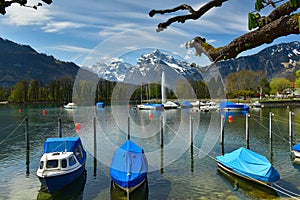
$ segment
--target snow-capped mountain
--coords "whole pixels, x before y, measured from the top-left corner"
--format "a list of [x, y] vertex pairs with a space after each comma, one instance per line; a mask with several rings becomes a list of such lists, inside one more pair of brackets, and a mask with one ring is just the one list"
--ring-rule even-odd
[[294, 42], [277, 44], [270, 47], [264, 49], [258, 53], [253, 55], [246, 56], [235, 59], [233, 59], [216, 63], [216, 67], [220, 72], [224, 80], [230, 73], [236, 72], [242, 69], [246, 69], [255, 71], [262, 70], [268, 78], [271, 79], [275, 77], [287, 77], [293, 75], [300, 67], [300, 42], [296, 41]]
[[186, 79], [202, 80], [202, 76], [196, 69], [191, 67], [189, 63], [182, 61], [164, 53], [158, 50], [155, 50], [151, 52], [143, 55], [139, 57], [137, 63], [133, 65], [119, 61], [107, 64], [103, 62], [98, 62], [89, 69], [98, 74], [100, 78], [112, 81], [124, 81], [130, 83], [134, 83], [136, 79], [147, 81], [151, 80], [152, 82], [161, 80], [160, 74], [163, 70], [168, 74], [172, 74], [172, 76], [185, 78]]
[[176, 58], [172, 56], [157, 50], [150, 52], [139, 57], [136, 64], [132, 65], [128, 63], [125, 63], [120, 60], [111, 62], [107, 64], [102, 62], [99, 62], [90, 68], [91, 70], [99, 75], [99, 77], [112, 81], [122, 81], [131, 83], [152, 81], [150, 82], [159, 82], [161, 78], [160, 75], [163, 69], [168, 79], [175, 79], [177, 80], [182, 78], [186, 79], [203, 80], [203, 77], [207, 82], [212, 77], [221, 75], [222, 79], [225, 80], [228, 75], [242, 69], [246, 69], [256, 71], [263, 71], [268, 78], [271, 79], [275, 77], [285, 77], [294, 76], [296, 70], [300, 69], [300, 42], [296, 41], [294, 42], [277, 44], [264, 49], [258, 53], [253, 55], [245, 56], [229, 60], [217, 62], [210, 70], [210, 72], [202, 74], [195, 68], [191, 67], [191, 64]]
[[99, 75], [99, 77], [106, 80], [118, 82], [119, 81], [123, 81], [125, 77], [126, 74], [132, 66], [131, 64], [122, 62], [123, 61], [117, 60], [119, 61], [111, 61], [110, 63], [106, 63], [102, 61], [99, 61], [89, 69]]

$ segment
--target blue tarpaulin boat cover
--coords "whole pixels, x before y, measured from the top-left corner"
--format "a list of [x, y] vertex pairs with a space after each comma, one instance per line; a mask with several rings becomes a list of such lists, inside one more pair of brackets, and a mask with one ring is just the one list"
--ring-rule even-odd
[[219, 103], [219, 108], [222, 109], [235, 109], [248, 110], [249, 108], [250, 107], [245, 104], [237, 104], [232, 102], [226, 101], [222, 101], [220, 105]]
[[243, 147], [240, 148], [230, 153], [226, 153], [225, 155], [216, 157], [217, 161], [228, 168], [234, 171], [235, 173], [248, 177], [261, 181], [266, 182], [272, 182], [276, 181], [280, 179], [280, 176], [278, 172], [271, 164], [266, 157], [247, 149]]
[[297, 151], [299, 151], [300, 153], [300, 143], [297, 144], [292, 147], [292, 150]]
[[115, 150], [112, 160], [110, 168], [110, 174], [113, 181], [117, 184], [125, 188], [131, 188], [139, 184], [144, 181], [147, 175], [148, 168], [148, 164], [143, 149], [138, 146], [128, 139], [122, 146]]
[[64, 137], [60, 138], [49, 138], [45, 141], [44, 146], [44, 153], [59, 152], [74, 152], [75, 156], [76, 154], [76, 150], [80, 145], [81, 150], [79, 149], [81, 152], [82, 150], [82, 158], [78, 159], [78, 160], [80, 163], [84, 161], [86, 158], [86, 153], [83, 148], [80, 137]]

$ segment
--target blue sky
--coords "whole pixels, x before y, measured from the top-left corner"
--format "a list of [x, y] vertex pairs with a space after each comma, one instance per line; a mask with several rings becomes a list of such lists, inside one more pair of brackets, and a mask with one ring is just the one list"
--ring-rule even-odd
[[[183, 24], [175, 23], [162, 32], [156, 32], [157, 23], [165, 21], [174, 14], [157, 15], [152, 18], [148, 16], [148, 12], [152, 9], [161, 9], [174, 7], [186, 2], [182, 1], [166, 0], [132, 0], [128, 1], [118, 0], [74, 0], [70, 1], [66, 0], [54, 0], [51, 5], [44, 5], [36, 10], [15, 5], [7, 9], [7, 14], [0, 17], [0, 24], [1, 26], [0, 37], [13, 41], [17, 43], [29, 45], [39, 52], [54, 56], [56, 58], [63, 61], [72, 61], [79, 65], [91, 64], [100, 58], [107, 57], [117, 57], [125, 54], [130, 51], [143, 48], [163, 48], [169, 51], [185, 56], [187, 51], [183, 46], [184, 42], [191, 39], [195, 36], [205, 37], [210, 43], [216, 47], [226, 45], [238, 36], [248, 32], [247, 27], [247, 13], [254, 10], [254, 1], [231, 0], [223, 4], [222, 7], [213, 9], [199, 20], [190, 20]], [[270, 45], [284, 42], [299, 40], [299, 35], [295, 35], [280, 38]], [[196, 9], [202, 5], [207, 1], [199, 0], [189, 0], [188, 3]], [[243, 53], [242, 55], [252, 54], [256, 53], [268, 45], [264, 45], [260, 47]], [[199, 62], [199, 58], [191, 58]], [[190, 52], [191, 57], [194, 55]], [[33, 3], [37, 1], [32, 0]]]

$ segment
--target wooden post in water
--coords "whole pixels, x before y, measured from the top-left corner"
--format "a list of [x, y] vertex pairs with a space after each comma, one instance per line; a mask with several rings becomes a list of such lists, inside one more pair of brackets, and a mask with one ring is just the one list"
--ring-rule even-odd
[[30, 161], [30, 149], [29, 134], [28, 118], [29, 117], [25, 117], [25, 129], [26, 145], [26, 175], [29, 175], [30, 173], [29, 167]]
[[194, 171], [194, 163], [193, 150], [193, 145], [191, 145], [190, 148], [190, 157], [191, 161], [190, 166], [191, 164], [190, 169], [191, 167], [191, 173], [195, 172]]
[[249, 149], [250, 149], [249, 142], [249, 119], [250, 115], [248, 112], [246, 115], [246, 148]]
[[292, 151], [292, 148], [294, 144], [293, 132], [292, 121], [292, 117], [294, 114], [294, 113], [290, 111], [289, 114], [289, 139], [290, 147], [290, 151]]
[[96, 132], [96, 117], [94, 117], [93, 120], [93, 124], [94, 132], [93, 137], [94, 135], [94, 177], [96, 177], [97, 173], [97, 147]]
[[62, 122], [60, 116], [58, 119], [58, 135], [61, 139], [62, 135]]
[[130, 140], [130, 117], [128, 115], [128, 134], [127, 137], [128, 135], [127, 139]]
[[222, 155], [224, 155], [224, 124], [225, 122], [224, 117], [221, 113], [221, 142], [220, 140], [221, 147]]
[[272, 162], [273, 155], [273, 151], [271, 150], [273, 150], [272, 141], [273, 143], [272, 134], [272, 118], [274, 115], [271, 111], [269, 114], [269, 137], [270, 151], [270, 161]]
[[190, 144], [192, 147], [193, 143], [193, 118], [191, 114], [190, 119]]
[[160, 147], [163, 148], [164, 144], [163, 131], [163, 127], [164, 129], [163, 125], [163, 121], [164, 119], [162, 114], [160, 117]]

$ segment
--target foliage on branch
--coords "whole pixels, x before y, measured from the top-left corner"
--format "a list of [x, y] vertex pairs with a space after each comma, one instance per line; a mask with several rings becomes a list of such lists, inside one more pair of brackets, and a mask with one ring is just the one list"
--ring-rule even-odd
[[[11, 6], [13, 4], [19, 4], [21, 6], [30, 7], [36, 9], [40, 6], [42, 6], [42, 3], [40, 2], [36, 5], [28, 5], [27, 2], [28, 4], [27, 0], [0, 0], [0, 14], [5, 15], [6, 13], [6, 8]], [[40, 0], [47, 4], [51, 4], [52, 2], [52, 0]]]

